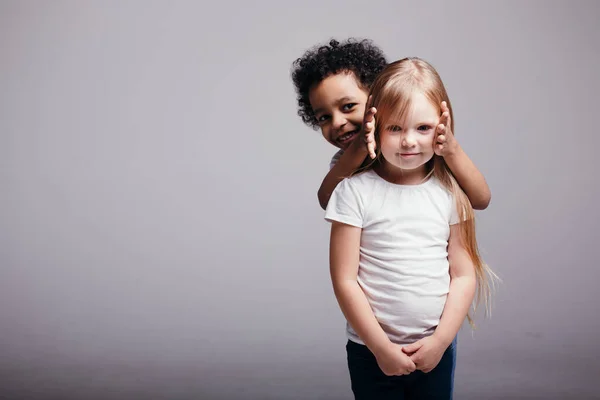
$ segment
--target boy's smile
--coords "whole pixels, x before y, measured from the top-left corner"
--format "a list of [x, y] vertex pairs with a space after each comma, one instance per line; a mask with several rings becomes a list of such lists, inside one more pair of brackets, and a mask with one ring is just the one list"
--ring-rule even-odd
[[310, 103], [314, 111], [317, 122], [321, 129], [324, 138], [333, 145], [345, 150], [359, 134], [363, 120], [365, 107], [369, 92], [360, 87], [353, 72], [335, 74], [326, 78], [310, 89], [309, 94]]

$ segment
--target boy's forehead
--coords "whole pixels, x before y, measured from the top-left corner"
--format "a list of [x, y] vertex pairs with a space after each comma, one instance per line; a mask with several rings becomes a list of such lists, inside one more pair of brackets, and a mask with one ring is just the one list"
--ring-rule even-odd
[[313, 108], [318, 108], [325, 104], [333, 104], [349, 100], [358, 101], [363, 101], [363, 98], [367, 96], [367, 92], [360, 87], [353, 73], [339, 73], [327, 77], [317, 84], [312, 87], [309, 91], [309, 99]]

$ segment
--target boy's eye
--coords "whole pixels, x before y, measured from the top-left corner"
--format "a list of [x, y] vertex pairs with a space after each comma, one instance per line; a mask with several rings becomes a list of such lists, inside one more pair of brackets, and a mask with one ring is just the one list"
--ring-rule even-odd
[[401, 131], [403, 129], [399, 126], [395, 125], [391, 125], [387, 127], [387, 129], [388, 131], [397, 132]]
[[328, 119], [328, 115], [322, 115], [317, 117], [317, 122], [320, 124], [324, 122]]
[[420, 131], [427, 132], [432, 129], [432, 126], [428, 125], [422, 125], [418, 127], [419, 132]]
[[351, 111], [356, 105], [356, 103], [348, 103], [343, 105], [342, 108], [343, 111]]

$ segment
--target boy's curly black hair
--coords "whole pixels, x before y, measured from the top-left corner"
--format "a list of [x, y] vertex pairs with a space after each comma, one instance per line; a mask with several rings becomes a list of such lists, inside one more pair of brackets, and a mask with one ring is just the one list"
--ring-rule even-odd
[[304, 55], [293, 63], [291, 75], [297, 95], [298, 108], [298, 114], [302, 119], [304, 123], [314, 128], [318, 125], [309, 101], [309, 89], [320, 82], [328, 76], [342, 72], [353, 72], [361, 86], [368, 90], [378, 74], [382, 71], [387, 64], [383, 51], [368, 39], [358, 40], [351, 38], [341, 43], [334, 39], [330, 40], [329, 45], [318, 45], [306, 51]]

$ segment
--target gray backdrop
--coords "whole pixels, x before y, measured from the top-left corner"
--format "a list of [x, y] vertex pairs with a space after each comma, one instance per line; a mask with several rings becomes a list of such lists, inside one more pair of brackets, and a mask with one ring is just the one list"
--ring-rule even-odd
[[480, 318], [474, 335], [465, 326], [459, 335], [456, 399], [599, 398], [600, 367], [597, 240], [599, 182], [593, 161], [599, 142], [600, 1], [437, 1], [403, 2], [309, 1], [287, 2], [97, 1], [1, 1], [0, 8], [0, 396], [9, 399], [343, 399], [351, 398], [345, 359], [344, 320], [331, 289], [328, 267], [328, 229], [315, 194], [335, 149], [300, 122], [289, 76], [291, 62], [316, 42], [351, 36], [373, 38], [392, 60], [411, 55], [427, 59], [440, 71], [455, 107], [457, 138], [488, 180], [493, 196], [489, 209], [478, 214], [479, 241], [486, 260], [502, 278], [491, 320]]

